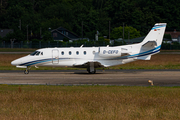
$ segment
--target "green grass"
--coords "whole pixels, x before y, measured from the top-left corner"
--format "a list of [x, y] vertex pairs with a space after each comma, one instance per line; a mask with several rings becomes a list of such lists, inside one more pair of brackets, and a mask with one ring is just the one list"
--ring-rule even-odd
[[[35, 68], [34, 66], [29, 69], [31, 70], [87, 70], [84, 68], [85, 69], [81, 68], [77, 68], [65, 67], [41, 67], [41, 66], [37, 68]], [[0, 66], [0, 70], [19, 70], [23, 71], [26, 69], [24, 68], [17, 68], [14, 66], [7, 66], [9, 67], [5, 66]]]
[[37, 49], [26, 48], [28, 49], [22, 48], [12, 48], [14, 49], [8, 48], [0, 48], [0, 52], [32, 52], [36, 50]]
[[21, 85], [0, 85], [0, 119], [23, 119], [62, 119], [69, 120], [74, 119], [80, 120], [84, 119], [89, 120], [106, 120], [104, 119], [113, 120], [127, 120], [131, 119], [134, 120], [155, 119], [153, 120], [170, 119], [176, 120], [180, 119], [180, 87], [140, 87], [100, 86], [43, 86]]
[[180, 52], [180, 50], [161, 50], [161, 52]]
[[127, 65], [118, 66], [107, 68], [108, 69], [138, 69], [136, 70], [141, 69], [180, 69], [180, 64], [168, 64], [166, 65], [149, 65], [145, 66], [139, 65], [133, 65], [135, 66]]

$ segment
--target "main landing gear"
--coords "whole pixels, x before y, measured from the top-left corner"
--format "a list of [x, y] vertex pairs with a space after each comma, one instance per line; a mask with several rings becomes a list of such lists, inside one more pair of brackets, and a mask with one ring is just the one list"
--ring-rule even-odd
[[92, 70], [91, 71], [88, 67], [87, 69], [88, 73], [93, 74], [97, 73], [96, 72], [96, 69]]
[[94, 67], [94, 62], [90, 62], [90, 64], [88, 68], [87, 69], [88, 73], [93, 74], [97, 73], [96, 72], [96, 69]]
[[25, 71], [24, 69], [24, 74], [29, 74], [29, 69], [32, 67], [27, 67]]

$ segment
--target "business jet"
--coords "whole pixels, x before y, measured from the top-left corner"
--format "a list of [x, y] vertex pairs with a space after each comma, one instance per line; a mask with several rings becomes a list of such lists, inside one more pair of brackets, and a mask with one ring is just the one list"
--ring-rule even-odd
[[104, 47], [83, 47], [83, 44], [81, 47], [59, 48], [49, 48], [39, 49], [29, 55], [26, 56], [15, 60], [10, 63], [18, 68], [26, 68], [25, 72], [23, 73], [28, 74], [31, 66], [45, 66], [60, 67], [65, 66], [69, 67], [86, 68], [89, 73], [96, 73], [96, 68], [114, 66], [131, 62], [139, 60], [150, 60], [151, 56], [160, 52], [160, 50], [165, 30], [166, 26], [166, 23], [156, 23], [145, 38], [141, 43], [111, 47], [108, 46]]

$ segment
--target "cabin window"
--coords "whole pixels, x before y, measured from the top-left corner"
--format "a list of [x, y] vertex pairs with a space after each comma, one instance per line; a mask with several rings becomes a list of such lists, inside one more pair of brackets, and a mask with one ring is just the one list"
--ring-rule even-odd
[[64, 55], [64, 51], [63, 52], [62, 50], [61, 55]]
[[41, 55], [43, 55], [43, 52], [41, 52]]
[[95, 54], [95, 51], [91, 52], [94, 54]]
[[30, 56], [39, 55], [40, 52], [38, 51], [36, 51], [32, 53], [31, 52]]
[[29, 55], [33, 56], [39, 51], [36, 51], [32, 53]]
[[76, 51], [76, 54], [79, 55], [79, 51]]
[[37, 52], [36, 55], [37, 56], [41, 53], [39, 52]]
[[84, 51], [84, 55], [86, 55], [86, 51]]
[[71, 53], [73, 52], [69, 51], [69, 55], [73, 54]]

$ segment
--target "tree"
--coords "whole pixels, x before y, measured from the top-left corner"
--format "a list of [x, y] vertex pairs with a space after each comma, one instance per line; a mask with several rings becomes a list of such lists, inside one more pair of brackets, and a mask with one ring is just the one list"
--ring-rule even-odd
[[[0, 28], [5, 29], [12, 29], [15, 31], [19, 30], [19, 26], [21, 23], [21, 30], [23, 35], [26, 36], [27, 32], [27, 24], [29, 31], [33, 31], [33, 34], [38, 35], [40, 34], [40, 28], [42, 29], [41, 33], [47, 32], [49, 27], [53, 29], [58, 28], [60, 25], [80, 36], [82, 35], [82, 20], [83, 22], [83, 34], [84, 38], [94, 39], [94, 35], [97, 30], [101, 32], [102, 36], [108, 36], [109, 32], [109, 21], [111, 21], [111, 29], [117, 26], [121, 26], [123, 22], [124, 23], [135, 28], [139, 31], [141, 31], [141, 35], [146, 35], [154, 24], [160, 22], [164, 22], [168, 23], [167, 29], [171, 31], [175, 29], [180, 30], [180, 13], [180, 2], [175, 1], [163, 0], [134, 0], [136, 1], [128, 0], [50, 0], [52, 1], [46, 0], [1, 0], [0, 5]], [[130, 31], [130, 38], [137, 37], [133, 35], [135, 33], [130, 30], [126, 31], [125, 28], [125, 38], [128, 39], [128, 31]], [[116, 36], [117, 38], [122, 37], [122, 29], [121, 32]]]
[[50, 32], [48, 31], [46, 31], [43, 36], [43, 41], [52, 41], [53, 39]]
[[[141, 36], [139, 31], [138, 31], [134, 28], [130, 26], [125, 26], [124, 29], [124, 39], [128, 39], [128, 35], [130, 40], [131, 39], [136, 38]], [[123, 27], [121, 26], [119, 27], [117, 27], [112, 30], [111, 35], [111, 39], [114, 39], [123, 38]]]
[[172, 40], [172, 38], [170, 34], [164, 34], [164, 38], [171, 40]]
[[5, 13], [6, 13], [6, 8], [8, 4], [8, 0], [1, 0], [0, 3], [0, 15], [1, 15]]
[[21, 32], [23, 31], [17, 30], [12, 33], [13, 32], [11, 32], [6, 35], [3, 39], [5, 41], [9, 42], [10, 39], [16, 39], [16, 43], [17, 42], [23, 41], [25, 37], [23, 33]]

